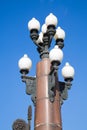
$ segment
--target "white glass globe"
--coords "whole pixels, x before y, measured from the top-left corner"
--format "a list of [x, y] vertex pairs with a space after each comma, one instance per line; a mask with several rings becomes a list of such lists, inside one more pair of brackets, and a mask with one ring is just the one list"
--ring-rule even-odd
[[56, 26], [58, 22], [57, 17], [51, 13], [46, 17], [45, 22], [47, 26], [52, 25]]
[[67, 62], [63, 68], [62, 69], [62, 74], [64, 78], [64, 79], [71, 78], [73, 79], [74, 78], [74, 74], [75, 72], [73, 67]]
[[59, 26], [56, 30], [56, 32], [54, 38], [55, 40], [59, 39], [63, 39], [64, 41], [65, 37], [65, 31], [60, 27]]
[[60, 62], [61, 64], [63, 57], [63, 53], [61, 49], [56, 45], [51, 51], [50, 50], [49, 57], [51, 62], [56, 61]]
[[27, 55], [28, 54], [24, 54], [24, 56], [19, 60], [18, 65], [20, 70], [25, 70], [29, 71], [32, 65], [32, 61], [31, 60]]
[[43, 34], [46, 33], [47, 29], [47, 28], [46, 24], [43, 24], [41, 29]]
[[40, 32], [38, 40], [35, 42], [38, 43], [36, 44], [43, 43], [43, 34], [44, 33]]
[[38, 20], [34, 18], [32, 18], [28, 23], [28, 29], [30, 30], [35, 29], [39, 31], [40, 29], [40, 24]]

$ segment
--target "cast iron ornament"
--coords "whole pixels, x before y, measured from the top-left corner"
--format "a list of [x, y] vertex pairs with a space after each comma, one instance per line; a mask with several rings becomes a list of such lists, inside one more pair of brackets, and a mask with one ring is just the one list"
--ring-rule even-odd
[[13, 124], [12, 128], [14, 129], [12, 130], [27, 130], [27, 125], [25, 121], [21, 119], [17, 119]]

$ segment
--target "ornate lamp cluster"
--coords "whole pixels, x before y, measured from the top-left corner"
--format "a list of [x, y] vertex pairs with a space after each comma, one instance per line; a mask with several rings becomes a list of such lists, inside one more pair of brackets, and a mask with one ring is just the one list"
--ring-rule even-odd
[[[45, 58], [49, 58], [51, 62], [52, 66], [51, 73], [50, 71], [49, 78], [49, 96], [51, 101], [54, 101], [54, 95], [52, 91], [54, 86], [55, 86], [54, 77], [55, 79], [54, 73], [57, 72], [58, 68], [58, 67], [61, 63], [63, 58], [63, 53], [62, 49], [64, 46], [65, 33], [63, 29], [60, 27], [56, 28], [58, 21], [58, 19], [51, 13], [46, 17], [45, 22], [45, 24], [43, 24], [41, 30], [43, 31], [39, 33], [40, 28], [40, 24], [38, 20], [34, 18], [31, 19], [28, 23], [28, 28], [30, 31], [30, 36], [33, 41], [37, 47], [38, 53], [39, 51], [40, 57], [41, 59]], [[32, 62], [30, 58], [25, 54], [19, 61], [18, 66], [19, 64], [20, 71], [22, 74], [22, 82], [23, 80], [26, 84], [26, 93], [32, 95], [32, 100], [34, 103], [35, 105], [36, 93], [36, 77], [29, 77], [25, 75], [29, 72], [29, 71], [32, 65]], [[74, 73], [74, 68], [67, 62], [62, 70], [62, 74], [64, 78], [65, 82], [62, 82], [58, 81], [60, 87], [59, 87], [61, 98], [61, 104], [64, 99], [67, 99], [67, 91], [69, 87], [70, 89], [71, 83], [72, 79], [73, 81]], [[53, 49], [49, 52], [49, 50], [53, 37], [55, 40], [55, 45]]]
[[65, 37], [65, 33], [64, 30], [59, 27], [56, 29], [56, 28], [58, 21], [56, 17], [57, 16], [54, 16], [51, 12], [50, 15], [47, 16], [45, 20], [45, 24], [42, 25], [41, 32], [39, 33], [40, 28], [40, 24], [39, 21], [34, 18], [31, 19], [28, 24], [28, 28], [30, 31], [30, 36], [34, 43], [36, 44], [38, 52], [40, 53], [40, 57], [42, 58], [47, 57], [49, 57], [49, 52], [48, 50], [50, 46], [51, 42], [53, 38], [54, 37], [56, 41], [56, 45], [58, 45], [58, 47], [62, 49], [64, 45], [63, 42]]
[[[31, 19], [28, 24], [28, 28], [30, 31], [30, 36], [34, 43], [37, 47], [37, 51], [39, 52], [40, 56], [41, 59], [45, 58], [49, 58], [51, 63], [51, 67], [50, 72], [48, 76], [48, 90], [49, 100], [52, 102], [54, 102], [55, 98], [55, 94], [54, 89], [57, 83], [58, 83], [58, 89], [60, 93], [60, 103], [62, 104], [64, 99], [65, 100], [66, 100], [68, 96], [68, 94], [67, 90], [70, 89], [71, 85], [71, 81], [73, 80], [74, 76], [74, 68], [67, 62], [63, 68], [62, 71], [62, 75], [64, 78], [65, 82], [58, 81], [58, 80], [59, 79], [55, 80], [55, 77], [57, 77], [58, 66], [61, 64], [63, 57], [63, 53], [62, 49], [64, 46], [65, 33], [63, 29], [60, 27], [56, 28], [58, 21], [58, 19], [51, 13], [46, 17], [45, 22], [46, 23], [42, 25], [41, 32], [39, 33], [40, 28], [40, 24], [38, 20], [34, 18]], [[36, 102], [36, 87], [37, 77], [33, 77], [27, 76], [27, 75], [31, 68], [32, 64], [32, 62], [30, 58], [29, 58], [26, 53], [19, 61], [18, 64], [20, 70], [22, 81], [26, 83], [26, 93], [29, 95], [31, 95], [31, 98], [35, 106]], [[14, 122], [13, 126], [13, 130], [25, 130], [29, 129], [30, 130], [31, 111], [31, 108], [29, 108], [30, 114], [28, 114], [28, 118], [29, 122], [28, 124], [23, 120], [21, 120], [19, 119]], [[53, 37], [55, 40], [55, 45], [53, 49], [49, 51]]]

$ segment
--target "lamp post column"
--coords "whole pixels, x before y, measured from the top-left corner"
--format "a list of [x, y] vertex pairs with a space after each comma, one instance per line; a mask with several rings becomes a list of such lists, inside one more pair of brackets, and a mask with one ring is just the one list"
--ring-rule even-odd
[[55, 85], [55, 96], [56, 94], [54, 102], [52, 102], [49, 100], [48, 89], [48, 76], [50, 72], [50, 65], [51, 67], [50, 60], [47, 58], [43, 58], [42, 61], [40, 61], [37, 65], [37, 69], [36, 76], [37, 80], [36, 91], [36, 98], [37, 96], [36, 100], [35, 115], [35, 130], [62, 130], [61, 116], [61, 112], [60, 99], [58, 88], [58, 83], [56, 75], [55, 76], [56, 83], [57, 87]]
[[[31, 98], [35, 106], [35, 115], [34, 130], [62, 130], [61, 111], [61, 105], [63, 104], [63, 100], [66, 100], [68, 96], [68, 89], [70, 89], [72, 84], [71, 83], [74, 77], [74, 68], [67, 62], [63, 68], [62, 70], [62, 74], [64, 78], [65, 82], [62, 82], [58, 80], [58, 73], [57, 75], [58, 68], [61, 63], [63, 58], [63, 54], [62, 49], [64, 46], [64, 42], [65, 34], [64, 30], [59, 27], [56, 30], [56, 26], [58, 22], [57, 18], [51, 13], [47, 16], [45, 20], [45, 24], [43, 24], [42, 29], [42, 33], [41, 31], [39, 35], [40, 25], [40, 24], [38, 20], [34, 18], [31, 19], [28, 24], [28, 27], [30, 31], [30, 36], [32, 40], [37, 47], [37, 51], [39, 52], [41, 60], [42, 61], [38, 62], [36, 72], [36, 77], [28, 76], [27, 75], [32, 65], [32, 61], [28, 57], [26, 54], [20, 59], [18, 64], [20, 69], [22, 81], [26, 83], [26, 93], [29, 95], [31, 95]], [[54, 38], [56, 42], [54, 47], [49, 53], [49, 47], [50, 49], [51, 43], [53, 38]], [[19, 129], [20, 127], [20, 122], [17, 122], [17, 125]], [[28, 125], [29, 127], [29, 123], [30, 123], [29, 121]], [[16, 130], [16, 126], [15, 129], [13, 130]], [[25, 126], [27, 125], [26, 123]], [[19, 123], [19, 127], [18, 125]]]

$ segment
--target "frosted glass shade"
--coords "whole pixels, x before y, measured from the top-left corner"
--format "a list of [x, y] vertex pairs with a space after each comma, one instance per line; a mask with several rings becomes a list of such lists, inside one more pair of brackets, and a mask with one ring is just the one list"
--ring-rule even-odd
[[51, 51], [50, 50], [49, 57], [51, 62], [56, 61], [60, 62], [60, 64], [63, 58], [63, 53], [61, 49], [56, 45]]
[[32, 65], [32, 62], [30, 58], [25, 54], [19, 61], [18, 64], [20, 70], [25, 70], [29, 71]]
[[47, 29], [47, 28], [46, 24], [43, 24], [41, 29], [43, 34], [46, 33]]
[[51, 13], [46, 17], [45, 22], [47, 26], [52, 25], [56, 26], [58, 22], [57, 17]]
[[75, 72], [73, 67], [67, 62], [63, 68], [62, 70], [62, 74], [64, 78], [64, 79], [71, 78], [73, 79], [74, 78], [74, 74]]
[[40, 24], [38, 20], [34, 18], [32, 18], [28, 23], [28, 29], [30, 30], [35, 29], [39, 31], [40, 29]]
[[65, 37], [65, 31], [60, 27], [59, 26], [56, 30], [56, 32], [54, 38], [55, 40], [59, 39], [63, 39], [64, 41]]
[[38, 40], [35, 42], [38, 43], [36, 44], [43, 43], [43, 34], [44, 33], [40, 32]]

